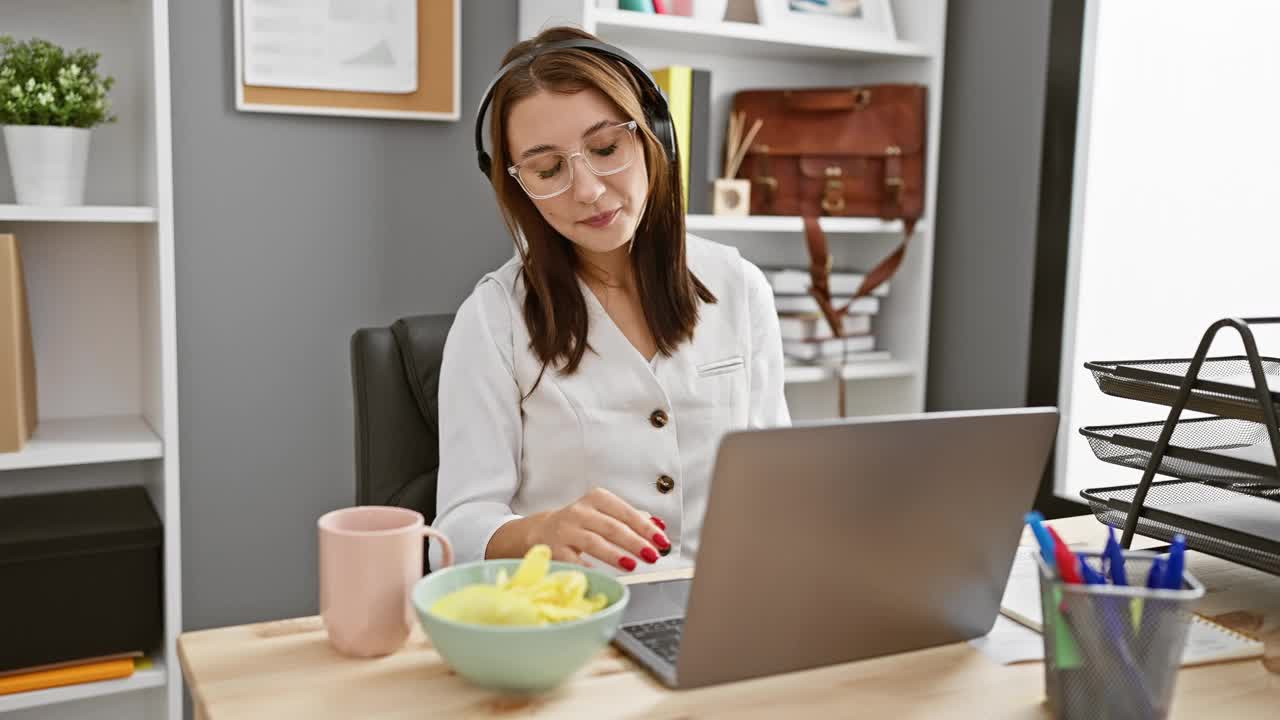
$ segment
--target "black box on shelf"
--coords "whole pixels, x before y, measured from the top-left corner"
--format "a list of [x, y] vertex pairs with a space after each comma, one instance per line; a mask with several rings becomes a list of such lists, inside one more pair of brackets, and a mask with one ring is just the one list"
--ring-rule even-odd
[[151, 653], [160, 647], [163, 634], [162, 523], [143, 487], [120, 487], [0, 498], [0, 672], [48, 664], [136, 651]]

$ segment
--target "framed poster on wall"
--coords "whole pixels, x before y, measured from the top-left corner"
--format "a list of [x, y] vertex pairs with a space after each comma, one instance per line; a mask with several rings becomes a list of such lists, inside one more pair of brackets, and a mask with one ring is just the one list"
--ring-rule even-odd
[[236, 108], [241, 111], [458, 121], [460, 114], [460, 0], [234, 0], [235, 75]]

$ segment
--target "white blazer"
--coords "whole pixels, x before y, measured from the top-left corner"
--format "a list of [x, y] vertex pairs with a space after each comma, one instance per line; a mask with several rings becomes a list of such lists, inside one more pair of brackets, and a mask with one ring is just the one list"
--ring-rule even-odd
[[[657, 356], [652, 365], [629, 342], [584, 283], [579, 282], [588, 307], [588, 350], [572, 376], [549, 367], [536, 390], [520, 404], [538, 377], [541, 363], [532, 351], [522, 311], [525, 294], [518, 257], [483, 278], [458, 311], [445, 345], [439, 387], [440, 459], [435, 526], [454, 542], [457, 563], [482, 559], [491, 536], [503, 524], [524, 515], [564, 507], [599, 485], [640, 510], [663, 519], [673, 551], [648, 569], [689, 565], [696, 556], [716, 450], [722, 435], [732, 429], [790, 424], [784, 393], [782, 344], [772, 291], [762, 272], [731, 248], [689, 234], [686, 251], [690, 269], [717, 298], [716, 304], [701, 304], [693, 339], [681, 345], [671, 357]], [[431, 567], [440, 567], [438, 546], [431, 544]]]

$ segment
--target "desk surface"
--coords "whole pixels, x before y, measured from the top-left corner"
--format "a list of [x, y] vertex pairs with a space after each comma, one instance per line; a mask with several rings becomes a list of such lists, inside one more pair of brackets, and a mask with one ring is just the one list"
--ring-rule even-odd
[[[238, 720], [249, 718], [418, 718], [425, 712], [444, 717], [516, 716], [661, 718], [758, 717], [821, 718], [844, 716], [941, 718], [947, 717], [1036, 718], [1049, 716], [1043, 701], [1043, 670], [1040, 662], [1001, 667], [964, 643], [690, 691], [669, 691], [611, 646], [566, 684], [552, 693], [532, 699], [510, 699], [471, 686], [448, 669], [417, 628], [402, 651], [376, 660], [348, 660], [330, 649], [319, 618], [311, 617], [185, 633], [177, 640], [180, 659], [199, 719]], [[1280, 699], [1280, 664], [1280, 578], [1192, 552], [1188, 569], [1209, 588], [1199, 612], [1266, 639], [1268, 658], [1184, 669], [1178, 679], [1172, 717], [1274, 718]], [[1091, 516], [1053, 522], [1065, 541], [1081, 549], [1098, 545], [1104, 530]]]

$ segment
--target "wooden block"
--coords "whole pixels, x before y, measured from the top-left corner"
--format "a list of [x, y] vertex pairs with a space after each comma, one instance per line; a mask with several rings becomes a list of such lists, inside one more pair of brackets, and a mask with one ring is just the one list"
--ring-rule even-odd
[[22, 449], [34, 430], [37, 419], [36, 377], [25, 283], [19, 245], [16, 237], [11, 234], [0, 235], [0, 452], [15, 452]]
[[715, 180], [713, 188], [713, 215], [744, 216], [749, 214], [751, 183], [750, 179], [731, 179], [721, 178]]

